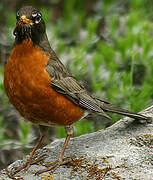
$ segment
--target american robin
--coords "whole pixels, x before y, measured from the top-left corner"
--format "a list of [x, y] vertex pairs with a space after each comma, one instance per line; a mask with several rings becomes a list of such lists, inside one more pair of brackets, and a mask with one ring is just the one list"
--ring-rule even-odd
[[[58, 165], [62, 164], [64, 152], [73, 133], [73, 124], [77, 121], [85, 117], [96, 113], [109, 118], [106, 112], [116, 113], [140, 120], [149, 121], [151, 118], [119, 108], [113, 106], [108, 102], [98, 99], [90, 95], [87, 91], [66, 69], [50, 46], [46, 33], [46, 27], [41, 13], [38, 9], [31, 6], [25, 6], [18, 11], [16, 16], [17, 20], [16, 26], [14, 30], [15, 40], [14, 47], [5, 67], [4, 82], [5, 90], [10, 101], [16, 108], [24, 118], [34, 123], [39, 125], [41, 133], [40, 138], [30, 155], [30, 156], [24, 166], [18, 167], [15, 173], [30, 165], [34, 154], [44, 137], [48, 126], [64, 126], [67, 134], [66, 139], [58, 160]], [[52, 167], [47, 169], [48, 170], [52, 169]]]

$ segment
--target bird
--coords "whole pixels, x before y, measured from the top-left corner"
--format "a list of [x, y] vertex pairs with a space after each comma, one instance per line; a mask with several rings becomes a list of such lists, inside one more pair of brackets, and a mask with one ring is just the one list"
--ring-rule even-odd
[[[32, 6], [24, 6], [17, 12], [16, 17], [17, 22], [13, 32], [15, 39], [14, 45], [5, 67], [4, 74], [4, 87], [9, 100], [23, 117], [33, 123], [38, 125], [40, 129], [40, 138], [33, 149], [26, 163], [22, 166], [16, 167], [14, 174], [24, 169], [28, 168], [33, 160], [33, 156], [46, 135], [47, 129], [51, 126], [65, 126], [66, 138], [58, 160], [56, 164], [58, 166], [65, 162], [63, 158], [64, 153], [69, 141], [73, 134], [73, 127], [75, 122], [86, 117], [97, 114], [105, 117], [110, 118], [107, 112], [116, 113], [133, 118], [137, 120], [144, 120], [145, 122], [149, 122], [150, 118], [143, 115], [119, 108], [106, 101], [97, 98], [91, 95], [80, 82], [77, 81], [61, 62], [54, 51], [51, 47], [46, 32], [46, 27], [41, 12], [36, 8]], [[53, 169], [55, 167], [50, 167], [41, 172]]]

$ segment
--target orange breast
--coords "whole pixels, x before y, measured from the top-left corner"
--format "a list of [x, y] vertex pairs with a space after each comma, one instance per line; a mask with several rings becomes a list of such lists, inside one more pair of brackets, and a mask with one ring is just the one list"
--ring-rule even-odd
[[83, 114], [83, 110], [81, 108], [70, 101], [62, 95], [56, 92], [51, 86], [51, 79], [46, 70], [46, 66], [48, 62], [50, 57], [45, 55], [43, 51], [38, 48], [39, 47], [34, 46], [30, 40], [25, 40], [23, 43], [15, 46], [9, 58], [5, 68], [4, 79], [4, 84], [7, 95], [10, 101], [16, 108], [21, 114], [24, 117], [30, 121], [37, 124], [48, 125], [70, 125], [81, 118]]

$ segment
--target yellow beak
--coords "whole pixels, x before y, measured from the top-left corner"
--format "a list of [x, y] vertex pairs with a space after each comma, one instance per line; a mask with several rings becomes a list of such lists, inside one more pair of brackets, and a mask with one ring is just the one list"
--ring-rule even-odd
[[33, 25], [33, 22], [29, 19], [25, 17], [27, 16], [23, 15], [22, 14], [20, 22], [27, 24]]

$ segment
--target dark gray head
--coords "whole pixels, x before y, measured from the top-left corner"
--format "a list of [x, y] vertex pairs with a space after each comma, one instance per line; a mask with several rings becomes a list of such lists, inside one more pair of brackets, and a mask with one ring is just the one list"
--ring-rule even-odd
[[45, 33], [46, 30], [44, 21], [43, 21], [41, 12], [38, 9], [31, 6], [26, 6], [22, 8], [17, 12], [16, 18], [17, 20], [16, 26], [13, 33], [16, 37], [16, 43], [20, 43], [24, 40], [27, 39], [31, 39], [34, 43], [39, 44], [39, 42], [42, 37]]

